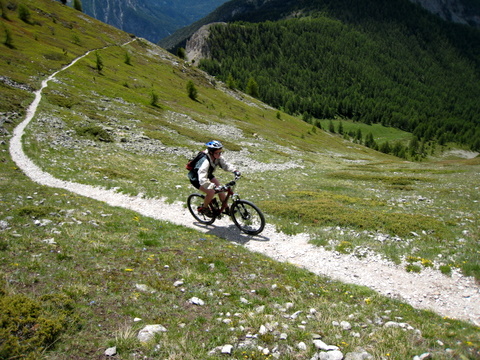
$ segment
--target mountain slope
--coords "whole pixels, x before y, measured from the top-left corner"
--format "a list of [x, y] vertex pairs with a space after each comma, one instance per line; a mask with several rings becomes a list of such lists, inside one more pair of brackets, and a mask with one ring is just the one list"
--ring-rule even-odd
[[125, 31], [147, 39], [153, 42], [156, 42], [177, 30], [203, 17], [225, 2], [225, 0], [190, 0], [178, 1], [170, 0], [166, 1], [148, 0], [130, 0], [126, 1], [110, 0], [82, 0], [83, 11], [87, 14], [101, 21]]
[[[159, 41], [159, 45], [170, 50], [185, 45], [186, 40], [195, 32], [205, 25], [215, 22], [229, 22], [242, 20], [255, 22], [269, 20], [275, 21], [292, 15], [295, 16], [302, 13], [303, 9], [308, 9], [312, 2], [306, 1], [297, 2], [293, 1], [282, 1], [258, 0], [254, 1], [248, 0], [233, 0], [224, 4], [214, 11], [203, 18], [192, 24], [180, 29], [173, 34]], [[416, 0], [405, 0], [404, 2], [410, 1], [420, 5], [430, 12], [446, 20], [467, 24], [476, 27], [480, 27], [480, 4], [475, 0], [434, 0], [430, 1]], [[344, 20], [349, 16], [348, 14], [356, 13], [355, 17], [360, 17], [369, 16], [370, 8], [366, 0], [351, 2], [342, 12], [331, 13], [335, 17]], [[324, 9], [332, 9], [336, 6], [331, 7], [330, 1], [313, 1], [313, 7]], [[359, 14], [357, 13], [360, 8], [362, 8], [363, 13]], [[403, 4], [400, 8], [404, 8], [407, 4]], [[298, 11], [297, 15], [293, 15]]]
[[[272, 1], [255, 3], [239, 1], [227, 3], [219, 9], [218, 17], [213, 15], [207, 20], [230, 20], [258, 22], [258, 25], [236, 25], [216, 26], [208, 39], [191, 41], [186, 45], [188, 54], [203, 54], [207, 59], [200, 63], [198, 58], [192, 59], [205, 70], [225, 81], [232, 75], [242, 90], [246, 91], [249, 80], [254, 79], [259, 85], [259, 98], [276, 107], [281, 107], [288, 112], [321, 118], [332, 118], [336, 115], [368, 123], [380, 122], [412, 132], [423, 142], [438, 141], [442, 144], [452, 141], [479, 149], [480, 124], [476, 115], [480, 110], [476, 97], [480, 90], [480, 32], [474, 29], [441, 21], [421, 8], [405, 0], [396, 0], [386, 4], [381, 1], [358, 2], [342, 1], [313, 1], [294, 2]], [[194, 44], [208, 44], [202, 49], [196, 49]], [[267, 22], [287, 17], [286, 21]]]

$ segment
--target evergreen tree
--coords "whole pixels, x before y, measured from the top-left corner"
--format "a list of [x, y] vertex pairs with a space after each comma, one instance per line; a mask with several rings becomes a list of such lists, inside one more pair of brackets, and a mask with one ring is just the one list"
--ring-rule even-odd
[[384, 143], [380, 145], [380, 149], [379, 149], [382, 153], [389, 154], [391, 152], [391, 148], [389, 142], [388, 141], [384, 142]]
[[5, 36], [4, 45], [8, 47], [13, 49], [14, 47], [13, 43], [13, 39], [11, 33], [9, 29], [5, 27]]
[[307, 112], [304, 112], [302, 116], [302, 119], [304, 122], [311, 123], [312, 119], [312, 115]]
[[125, 52], [124, 61], [124, 63], [128, 65], [132, 65], [131, 62], [131, 57], [129, 52], [127, 52], [129, 51]]
[[366, 136], [364, 145], [370, 148], [375, 149], [377, 148], [377, 145], [375, 141], [372, 133], [370, 131]]
[[343, 125], [342, 121], [340, 121], [338, 127], [338, 131], [337, 129], [338, 134], [343, 135], [344, 133]]
[[333, 123], [330, 119], [329, 124], [329, 132], [334, 133], [335, 133], [335, 128]]
[[30, 11], [26, 5], [22, 3], [21, 2], [18, 6], [18, 15], [19, 19], [28, 24], [32, 23], [31, 22], [31, 15]]
[[197, 100], [198, 92], [192, 80], [189, 80], [186, 85], [187, 91], [189, 98], [196, 101]]
[[157, 93], [155, 93], [152, 89], [150, 100], [150, 105], [151, 105], [155, 107], [159, 107], [158, 106], [159, 97]]
[[101, 73], [104, 67], [103, 59], [98, 51], [95, 51], [96, 63], [96, 68], [99, 73]]
[[229, 89], [236, 89], [236, 82], [231, 73], [229, 73], [226, 84]]
[[1, 17], [6, 20], [9, 20], [5, 7], [4, 2], [3, 4], [3, 0], [0, 0], [0, 5]]
[[360, 144], [362, 143], [363, 137], [361, 129], [359, 129], [361, 128], [357, 129], [355, 136], [355, 141]]
[[408, 151], [410, 156], [413, 157], [418, 154], [419, 142], [418, 138], [415, 136], [410, 140]]
[[186, 50], [182, 47], [181, 47], [177, 49], [177, 56], [182, 59], [185, 60], [186, 58]]
[[258, 85], [254, 78], [252, 77], [250, 77], [247, 84], [246, 89], [246, 93], [252, 96], [252, 97], [257, 98], [259, 97], [259, 90]]
[[83, 12], [81, 0], [73, 0], [73, 8], [78, 11]]

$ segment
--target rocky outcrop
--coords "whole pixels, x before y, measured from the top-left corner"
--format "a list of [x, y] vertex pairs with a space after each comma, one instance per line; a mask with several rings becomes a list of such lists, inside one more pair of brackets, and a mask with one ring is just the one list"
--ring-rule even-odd
[[409, 0], [420, 5], [430, 12], [440, 17], [445, 20], [468, 25], [480, 28], [480, 14], [477, 9], [471, 8], [464, 1], [458, 0]]
[[210, 54], [210, 50], [207, 41], [207, 39], [210, 33], [210, 27], [217, 24], [226, 24], [217, 22], [202, 26], [199, 30], [194, 33], [186, 43], [186, 58], [194, 64], [198, 64], [201, 59], [205, 58], [209, 58]]

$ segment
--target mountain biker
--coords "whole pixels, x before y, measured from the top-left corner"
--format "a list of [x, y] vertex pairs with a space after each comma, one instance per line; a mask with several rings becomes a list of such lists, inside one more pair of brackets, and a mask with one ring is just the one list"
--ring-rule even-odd
[[[206, 142], [207, 149], [203, 151], [206, 155], [196, 163], [194, 169], [189, 172], [188, 176], [192, 185], [206, 194], [203, 205], [198, 211], [204, 214], [209, 214], [210, 212], [208, 205], [213, 198], [220, 183], [213, 174], [217, 166], [226, 171], [234, 173], [236, 176], [240, 176], [240, 172], [231, 164], [225, 161], [226, 160], [222, 157], [223, 147], [220, 141], [213, 140], [207, 143]], [[220, 200], [223, 202], [226, 196], [225, 193], [219, 193]], [[228, 208], [224, 210], [228, 214]]]

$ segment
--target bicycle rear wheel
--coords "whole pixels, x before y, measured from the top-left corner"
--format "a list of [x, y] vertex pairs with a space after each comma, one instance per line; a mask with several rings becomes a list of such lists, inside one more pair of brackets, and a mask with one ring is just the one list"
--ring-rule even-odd
[[203, 206], [205, 196], [200, 194], [195, 193], [190, 195], [189, 196], [187, 200], [187, 205], [190, 212], [195, 219], [199, 222], [203, 224], [208, 224], [206, 225], [212, 224], [215, 220], [215, 216], [207, 216], [206, 214], [202, 214], [198, 212], [198, 208]]
[[238, 228], [245, 233], [252, 235], [256, 235], [263, 231], [265, 224], [265, 219], [263, 214], [259, 208], [251, 202], [244, 200], [239, 200], [234, 202], [230, 209], [230, 213], [233, 221]]

